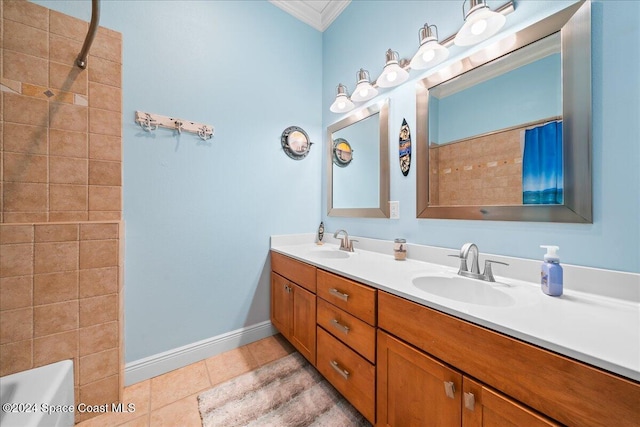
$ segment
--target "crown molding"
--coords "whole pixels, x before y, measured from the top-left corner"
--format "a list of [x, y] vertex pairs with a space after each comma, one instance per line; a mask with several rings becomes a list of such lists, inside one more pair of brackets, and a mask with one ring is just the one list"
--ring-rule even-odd
[[295, 17], [305, 23], [322, 32], [334, 21], [347, 6], [351, 0], [330, 0], [326, 1], [300, 0], [269, 0], [269, 2]]

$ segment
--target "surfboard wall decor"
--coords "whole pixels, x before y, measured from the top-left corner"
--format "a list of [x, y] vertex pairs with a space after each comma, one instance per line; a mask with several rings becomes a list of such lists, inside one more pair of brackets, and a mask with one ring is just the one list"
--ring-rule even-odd
[[407, 176], [409, 172], [411, 163], [411, 137], [409, 125], [407, 124], [406, 119], [403, 119], [399, 135], [399, 158], [400, 168], [404, 176]]

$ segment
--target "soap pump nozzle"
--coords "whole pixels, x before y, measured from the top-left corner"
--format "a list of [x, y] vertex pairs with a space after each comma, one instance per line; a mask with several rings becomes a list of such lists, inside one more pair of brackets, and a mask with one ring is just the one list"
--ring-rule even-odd
[[550, 245], [542, 245], [539, 247], [544, 248], [548, 249], [547, 250], [546, 254], [544, 256], [544, 260], [546, 261], [555, 262], [559, 262], [560, 258], [557, 252], [560, 248], [558, 246]]

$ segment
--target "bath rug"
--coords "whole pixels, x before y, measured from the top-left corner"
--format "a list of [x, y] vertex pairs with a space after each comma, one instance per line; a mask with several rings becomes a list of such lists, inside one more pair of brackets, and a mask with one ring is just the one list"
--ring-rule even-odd
[[322, 376], [301, 354], [295, 352], [289, 355], [221, 384], [198, 395], [198, 403], [203, 427], [236, 427], [240, 426], [263, 427], [347, 427], [354, 426], [371, 427], [370, 423], [336, 390]]

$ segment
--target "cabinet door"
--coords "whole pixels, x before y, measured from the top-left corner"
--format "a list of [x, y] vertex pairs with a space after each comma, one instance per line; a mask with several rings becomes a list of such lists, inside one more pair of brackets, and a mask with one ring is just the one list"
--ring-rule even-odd
[[292, 285], [288, 280], [277, 274], [273, 273], [271, 275], [271, 322], [289, 341], [291, 336], [292, 312]]
[[463, 382], [463, 427], [517, 427], [521, 426], [534, 427], [548, 427], [560, 425], [500, 393], [495, 391], [465, 376]]
[[297, 349], [303, 355], [315, 366], [316, 358], [316, 295], [294, 284], [290, 284], [292, 291], [292, 314], [291, 335], [290, 340]]
[[378, 334], [377, 393], [377, 425], [399, 427], [404, 426], [421, 427], [440, 426], [445, 427], [460, 426], [462, 421], [461, 416], [462, 375], [412, 347], [379, 330]]

